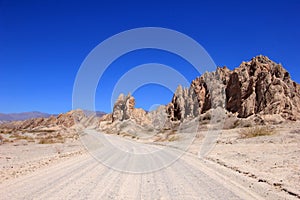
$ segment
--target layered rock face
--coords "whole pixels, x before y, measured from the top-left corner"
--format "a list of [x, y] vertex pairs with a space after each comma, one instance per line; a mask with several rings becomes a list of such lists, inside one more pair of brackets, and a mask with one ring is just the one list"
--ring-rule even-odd
[[53, 129], [57, 130], [63, 128], [69, 128], [73, 127], [76, 123], [82, 122], [83, 120], [88, 119], [88, 118], [84, 112], [85, 111], [79, 110], [74, 110], [58, 115], [57, 117], [53, 116], [46, 118], [35, 118], [22, 121], [16, 121], [5, 124], [2, 124], [0, 128], [8, 128], [14, 130], [24, 130], [43, 129]]
[[257, 56], [248, 62], [244, 62], [237, 68], [232, 71], [225, 67], [219, 68], [214, 72], [204, 74], [194, 80], [189, 88], [178, 87], [171, 101], [166, 108], [169, 118], [173, 121], [196, 117], [212, 108], [221, 107], [232, 113], [237, 113], [238, 117], [245, 118], [255, 114], [264, 115], [280, 114], [283, 118], [291, 120], [299, 119], [300, 107], [300, 85], [291, 80], [289, 73], [281, 65], [274, 62], [265, 56]]

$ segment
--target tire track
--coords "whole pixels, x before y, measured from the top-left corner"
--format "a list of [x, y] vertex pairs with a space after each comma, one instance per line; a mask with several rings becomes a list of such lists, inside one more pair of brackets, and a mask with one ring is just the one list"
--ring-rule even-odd
[[[35, 188], [34, 190], [23, 198], [27, 199], [32, 197], [37, 198], [47, 191], [50, 188], [55, 187], [60, 181], [67, 180], [75, 174], [88, 167], [94, 160], [90, 159], [85, 161], [80, 165], [78, 167], [78, 164], [73, 165], [71, 169], [67, 170], [64, 168], [64, 170], [60, 170], [58, 174], [56, 174], [54, 173], [49, 180], [49, 177], [45, 177], [43, 181], [39, 181], [39, 187]], [[43, 184], [40, 183], [42, 182]]]
[[[49, 188], [40, 195], [39, 196], [40, 199], [44, 199], [46, 198], [60, 196], [59, 194], [62, 193], [63, 189], [67, 189], [69, 191], [73, 191], [76, 189], [72, 189], [71, 186], [75, 184], [85, 177], [92, 173], [94, 173], [93, 169], [98, 165], [99, 165], [97, 162], [86, 167], [85, 169], [76, 171], [77, 173], [72, 174], [72, 176], [68, 178], [60, 180], [59, 182], [52, 187]], [[82, 185], [81, 183], [80, 185]]]
[[[25, 178], [19, 178], [7, 185], [0, 186], [0, 195], [1, 199], [99, 199], [103, 200], [110, 199], [175, 199], [239, 199], [251, 196], [244, 191], [238, 191], [244, 189], [233, 183], [228, 187], [225, 186], [227, 178], [221, 179], [216, 175], [200, 160], [187, 154], [183, 155], [176, 161], [168, 166], [168, 161], [173, 160], [174, 156], [180, 155], [175, 149], [169, 148], [160, 151], [156, 146], [126, 141], [119, 138], [113, 143], [129, 153], [112, 151], [113, 147], [107, 147], [104, 145], [100, 148], [96, 149], [89, 155], [74, 157], [52, 166], [40, 170]], [[121, 166], [124, 170], [122, 173], [104, 165], [98, 160], [94, 159], [98, 156], [102, 156], [106, 161], [114, 166]], [[124, 171], [130, 171], [138, 167], [142, 167], [147, 173], [139, 174], [129, 173]], [[147, 172], [147, 170], [156, 168], [165, 165], [167, 166], [155, 172]], [[145, 157], [138, 155], [140, 152], [146, 153]], [[111, 137], [112, 143], [115, 137]]]

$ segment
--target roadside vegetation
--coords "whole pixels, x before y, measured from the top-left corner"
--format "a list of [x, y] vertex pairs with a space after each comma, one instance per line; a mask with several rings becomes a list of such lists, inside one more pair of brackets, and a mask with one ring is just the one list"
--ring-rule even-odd
[[265, 136], [272, 135], [276, 132], [269, 127], [267, 126], [257, 126], [255, 127], [250, 127], [241, 129], [239, 133], [240, 134], [240, 138], [244, 139], [247, 138], [251, 138], [261, 136]]

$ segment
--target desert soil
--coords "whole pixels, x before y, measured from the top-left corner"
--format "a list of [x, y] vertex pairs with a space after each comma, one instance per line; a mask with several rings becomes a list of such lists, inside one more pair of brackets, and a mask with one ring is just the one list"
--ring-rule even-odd
[[241, 133], [245, 132], [248, 128], [229, 130], [223, 131], [217, 142], [218, 143], [213, 150], [207, 157], [209, 159], [214, 162], [231, 169], [241, 174], [252, 178], [260, 182], [268, 184], [279, 190], [284, 191], [296, 197], [300, 198], [300, 122], [294, 122], [273, 126], [269, 126], [272, 131], [272, 135], [268, 135], [249, 138], [241, 138]]
[[[1, 199], [297, 199], [299, 188], [299, 139], [298, 127], [297, 123], [292, 131], [288, 126], [278, 127], [278, 131], [273, 135], [238, 140], [239, 134], [238, 130], [229, 130], [222, 132], [217, 144], [211, 153], [204, 159], [199, 159], [195, 151], [201, 144], [201, 136], [197, 139], [189, 151], [172, 164], [154, 172], [136, 174], [117, 171], [104, 165], [93, 157], [90, 153], [84, 150], [80, 141], [62, 144], [38, 144], [18, 145], [8, 144], [0, 145], [0, 160], [1, 172], [0, 195]], [[156, 145], [142, 144], [135, 141], [130, 141], [119, 136], [109, 135], [110, 140], [126, 151], [133, 152], [138, 149], [146, 151], [157, 148]], [[87, 136], [97, 134], [94, 130], [85, 130]], [[116, 156], [110, 163], [117, 165], [119, 161]], [[169, 152], [178, 151], [170, 148]], [[128, 161], [128, 168], [133, 164]]]

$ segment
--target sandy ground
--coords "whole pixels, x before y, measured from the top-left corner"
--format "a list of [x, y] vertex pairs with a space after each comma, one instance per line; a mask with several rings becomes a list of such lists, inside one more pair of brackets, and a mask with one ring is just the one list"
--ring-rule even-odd
[[[137, 174], [117, 171], [104, 165], [94, 158], [95, 154], [90, 154], [85, 151], [80, 141], [57, 144], [32, 144], [22, 145], [8, 144], [0, 145], [0, 199], [295, 199], [299, 198], [299, 154], [300, 128], [299, 123], [276, 126], [276, 133], [272, 135], [241, 139], [239, 129], [222, 131], [212, 152], [205, 158], [200, 160], [197, 156], [203, 137], [197, 137], [194, 143], [188, 151], [172, 164], [154, 172], [142, 173]], [[132, 157], [119, 157], [123, 154], [113, 153], [108, 147], [103, 151], [96, 148], [96, 153], [102, 157], [106, 156], [108, 160], [107, 164], [118, 166], [122, 163], [126, 169], [136, 169], [133, 167], [140, 167], [139, 162]], [[157, 145], [142, 144], [137, 142], [112, 135], [111, 139], [122, 151], [131, 152], [147, 152], [152, 149], [158, 149]], [[178, 150], [170, 148], [159, 159], [166, 159], [178, 154]], [[98, 134], [89, 130], [86, 136]], [[153, 162], [143, 164], [155, 166], [157, 160]], [[90, 141], [97, 141], [93, 137]]]
[[60, 144], [62, 143], [48, 144], [34, 144], [36, 143], [29, 144], [21, 142], [11, 144], [9, 143], [0, 145], [0, 183], [4, 182], [7, 180], [14, 179], [24, 175], [32, 173], [38, 169], [53, 165], [76, 155], [84, 154], [85, 150], [79, 141], [68, 143]]
[[[107, 167], [95, 159], [89, 154], [84, 154], [75, 156], [47, 167], [41, 168], [30, 174], [14, 179], [7, 180], [0, 185], [0, 195], [2, 199], [225, 199], [254, 199], [259, 198], [256, 194], [246, 190], [232, 182], [226, 182], [210, 171], [210, 169], [204, 166], [202, 161], [195, 157], [188, 155], [183, 156], [171, 165], [151, 173], [129, 173], [113, 170], [110, 166]], [[146, 152], [150, 150], [158, 150], [159, 147], [138, 143], [115, 136], [109, 136], [112, 143], [117, 145], [126, 152], [133, 152], [138, 149]], [[127, 161], [123, 167], [130, 169], [132, 166], [142, 164], [136, 163], [133, 157], [124, 157], [112, 156], [109, 158], [115, 167], [123, 160]], [[163, 154], [167, 156], [177, 155], [177, 150], [173, 149], [168, 149], [168, 154]], [[94, 141], [95, 132], [89, 130], [86, 134], [90, 134]], [[155, 163], [141, 163], [146, 165], [150, 165]]]
[[[248, 128], [229, 130], [223, 130], [222, 133], [218, 139], [215, 147], [207, 157], [210, 160], [234, 171], [235, 171], [243, 176], [246, 176], [258, 181], [258, 182], [265, 183], [273, 187], [278, 191], [283, 191], [292, 196], [300, 198], [300, 125], [299, 121], [294, 123], [282, 124], [281, 125], [271, 126], [271, 128], [275, 132], [271, 135], [261, 136], [249, 138], [240, 138], [242, 132], [243, 132]], [[199, 141], [198, 145], [202, 145]]]

